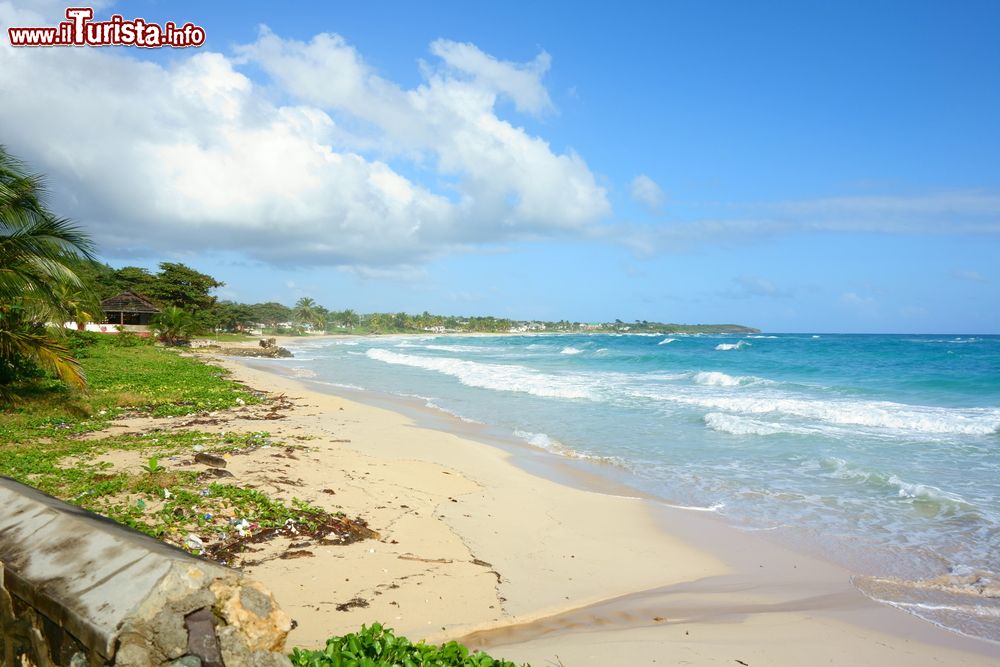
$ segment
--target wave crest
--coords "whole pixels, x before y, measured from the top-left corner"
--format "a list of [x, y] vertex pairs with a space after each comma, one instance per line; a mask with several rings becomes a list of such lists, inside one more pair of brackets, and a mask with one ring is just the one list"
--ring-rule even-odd
[[741, 340], [735, 343], [721, 343], [717, 345], [714, 349], [719, 351], [736, 350], [740, 349], [745, 346], [749, 346], [752, 345], [744, 340]]
[[526, 393], [542, 397], [555, 398], [594, 399], [593, 395], [586, 386], [570, 377], [549, 375], [522, 366], [476, 362], [446, 357], [424, 357], [404, 354], [373, 347], [365, 352], [365, 356], [386, 363], [430, 370], [457, 378], [461, 383], [469, 386], [493, 390]]

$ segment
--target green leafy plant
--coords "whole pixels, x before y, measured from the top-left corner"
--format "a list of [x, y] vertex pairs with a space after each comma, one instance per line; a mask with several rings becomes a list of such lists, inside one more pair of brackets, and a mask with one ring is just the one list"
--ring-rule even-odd
[[163, 471], [164, 467], [160, 465], [156, 456], [151, 456], [148, 460], [147, 464], [143, 465], [143, 469], [148, 473], [152, 474]]
[[304, 650], [296, 647], [289, 657], [295, 667], [396, 667], [518, 667], [514, 662], [494, 658], [482, 652], [470, 652], [468, 648], [454, 641], [438, 646], [427, 645], [422, 642], [414, 643], [404, 637], [397, 637], [392, 630], [374, 622], [371, 626], [363, 626], [360, 632], [328, 639], [324, 650]]
[[176, 306], [169, 306], [152, 319], [151, 323], [161, 341], [168, 345], [174, 346], [186, 344], [197, 329], [197, 322], [191, 313]]

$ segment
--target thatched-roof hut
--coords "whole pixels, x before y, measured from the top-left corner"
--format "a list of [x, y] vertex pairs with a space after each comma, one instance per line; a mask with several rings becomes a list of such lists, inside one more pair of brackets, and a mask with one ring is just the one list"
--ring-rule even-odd
[[102, 301], [101, 308], [105, 315], [105, 323], [115, 325], [149, 325], [153, 316], [161, 312], [153, 303], [143, 296], [131, 291], [125, 291], [120, 294]]

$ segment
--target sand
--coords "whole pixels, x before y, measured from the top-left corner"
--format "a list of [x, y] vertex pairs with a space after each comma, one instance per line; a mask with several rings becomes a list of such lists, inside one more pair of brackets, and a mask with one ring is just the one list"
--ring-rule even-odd
[[231, 419], [216, 428], [228, 430], [268, 430], [276, 441], [295, 444], [295, 450], [263, 449], [230, 459], [228, 467], [239, 481], [288, 499], [296, 497], [367, 520], [380, 537], [346, 546], [309, 547], [312, 556], [286, 560], [265, 549], [246, 570], [269, 587], [297, 623], [288, 646], [320, 647], [327, 638], [378, 620], [415, 640], [439, 641], [456, 638], [500, 657], [542, 665], [738, 664], [761, 665], [841, 664], [1000, 665], [999, 645], [956, 635], [864, 597], [850, 585], [850, 572], [729, 527], [711, 515], [675, 509], [599, 481], [580, 466], [565, 467], [551, 455], [539, 466], [539, 454], [485, 442], [473, 428], [443, 415], [358, 402], [249, 359], [220, 359], [220, 363], [246, 384], [292, 399], [282, 418], [268, 421]]

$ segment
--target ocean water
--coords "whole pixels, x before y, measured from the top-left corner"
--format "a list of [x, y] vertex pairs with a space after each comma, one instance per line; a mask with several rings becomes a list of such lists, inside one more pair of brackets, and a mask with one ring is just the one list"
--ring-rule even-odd
[[951, 335], [852, 335], [796, 334], [733, 336], [675, 335], [427, 336], [306, 341], [292, 348], [296, 358], [279, 362], [315, 382], [417, 398], [463, 419], [481, 422], [558, 455], [589, 459], [626, 477], [633, 485], [676, 506], [718, 513], [743, 530], [764, 531], [852, 568], [858, 588], [870, 596], [962, 633], [1000, 641], [1000, 337]]

